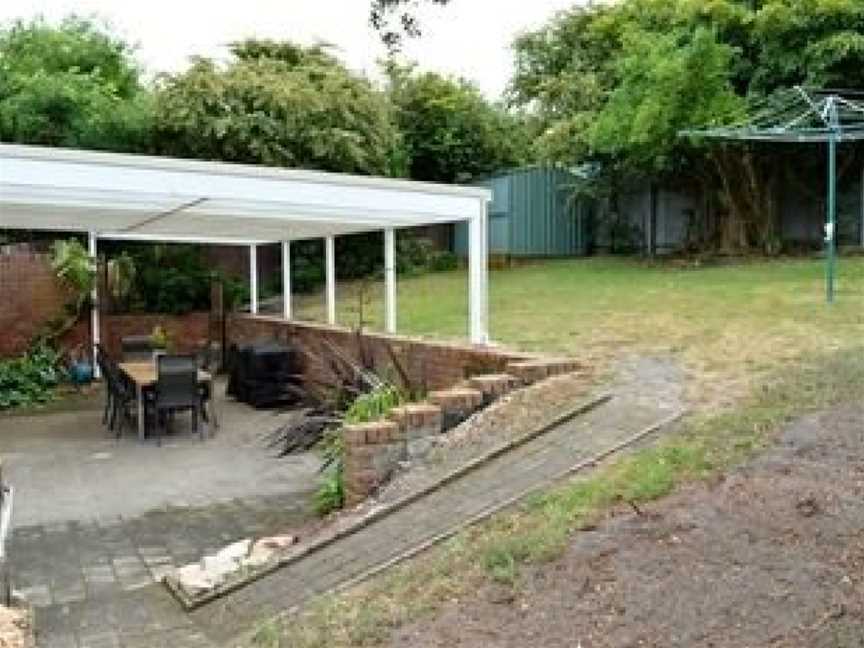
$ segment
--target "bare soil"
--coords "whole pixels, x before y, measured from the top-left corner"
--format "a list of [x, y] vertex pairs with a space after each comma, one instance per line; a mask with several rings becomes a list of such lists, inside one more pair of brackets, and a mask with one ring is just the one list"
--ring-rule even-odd
[[594, 529], [577, 533], [563, 558], [528, 572], [516, 589], [493, 584], [466, 600], [453, 601], [433, 616], [396, 630], [389, 645], [396, 647], [616, 647], [714, 647], [830, 648], [864, 647], [864, 405], [858, 403], [798, 420], [786, 428], [773, 448], [741, 468], [712, 482], [693, 485], [636, 513], [628, 507], [617, 510]]

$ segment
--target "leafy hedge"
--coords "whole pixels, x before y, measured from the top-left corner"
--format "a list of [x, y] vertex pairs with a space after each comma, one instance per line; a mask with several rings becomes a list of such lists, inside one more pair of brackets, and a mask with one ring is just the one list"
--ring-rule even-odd
[[10, 409], [44, 403], [53, 400], [56, 387], [62, 379], [61, 359], [58, 353], [46, 345], [36, 345], [23, 356], [13, 359], [0, 361], [0, 410]]

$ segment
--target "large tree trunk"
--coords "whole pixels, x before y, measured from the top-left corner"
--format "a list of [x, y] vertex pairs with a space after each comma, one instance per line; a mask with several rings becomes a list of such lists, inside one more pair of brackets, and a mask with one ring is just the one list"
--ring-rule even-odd
[[720, 216], [716, 246], [723, 252], [736, 254], [757, 251], [768, 253], [779, 253], [779, 213], [777, 201], [778, 168], [777, 160], [766, 160], [765, 156], [756, 154], [750, 146], [735, 146], [723, 145], [711, 153], [717, 175], [720, 201], [726, 212]]

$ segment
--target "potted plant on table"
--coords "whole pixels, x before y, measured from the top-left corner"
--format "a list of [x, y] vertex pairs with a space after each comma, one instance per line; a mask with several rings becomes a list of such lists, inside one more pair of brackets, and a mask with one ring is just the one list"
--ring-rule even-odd
[[153, 359], [155, 363], [159, 355], [169, 352], [171, 341], [167, 332], [162, 326], [157, 325], [153, 329], [150, 336], [150, 340], [153, 351]]

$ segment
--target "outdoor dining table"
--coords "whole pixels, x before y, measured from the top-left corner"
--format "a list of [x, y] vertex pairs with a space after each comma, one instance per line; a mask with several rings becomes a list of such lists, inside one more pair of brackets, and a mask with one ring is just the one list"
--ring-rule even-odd
[[[146, 436], [145, 404], [144, 400], [146, 391], [154, 387], [158, 378], [158, 371], [154, 361], [142, 361], [140, 362], [127, 362], [118, 364], [119, 368], [130, 380], [135, 385], [137, 402], [137, 414], [138, 438], [143, 441]], [[214, 379], [212, 373], [198, 369], [198, 385], [208, 385], [210, 397], [209, 402], [209, 417], [213, 427], [218, 427], [217, 419], [214, 402], [215, 398]]]

